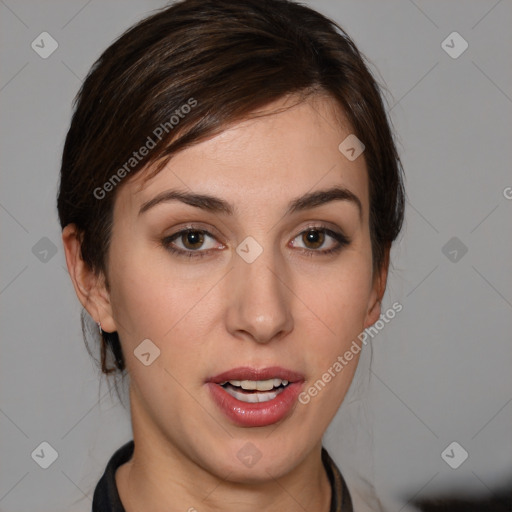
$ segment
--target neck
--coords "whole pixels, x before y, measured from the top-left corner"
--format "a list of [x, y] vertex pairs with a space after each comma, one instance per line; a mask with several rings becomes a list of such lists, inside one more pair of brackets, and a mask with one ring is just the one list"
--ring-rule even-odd
[[273, 477], [271, 468], [267, 469], [268, 479], [248, 482], [236, 479], [235, 471], [218, 474], [183, 451], [178, 443], [173, 443], [160, 432], [153, 429], [149, 423], [142, 424], [143, 413], [132, 416], [134, 451], [131, 459], [117, 469], [115, 476], [118, 491], [126, 512], [145, 510], [159, 511], [180, 510], [191, 512], [251, 512], [255, 510], [266, 512], [278, 510], [282, 512], [302, 512], [306, 511], [329, 512], [331, 500], [331, 486], [321, 456], [322, 445], [320, 440], [291, 471], [278, 477]]
[[126, 512], [145, 510], [163, 511], [178, 510], [204, 512], [248, 512], [256, 509], [262, 512], [279, 510], [283, 512], [301, 512], [308, 511], [329, 512], [331, 497], [331, 487], [321, 460], [321, 446], [317, 447], [295, 468], [289, 473], [279, 478], [272, 478], [269, 473], [268, 481], [255, 484], [231, 481], [229, 474], [223, 479], [208, 472], [191, 461], [184, 461], [180, 458], [169, 458], [160, 454], [155, 457], [145, 444], [136, 440], [133, 458], [116, 471], [116, 482], [122, 502]]

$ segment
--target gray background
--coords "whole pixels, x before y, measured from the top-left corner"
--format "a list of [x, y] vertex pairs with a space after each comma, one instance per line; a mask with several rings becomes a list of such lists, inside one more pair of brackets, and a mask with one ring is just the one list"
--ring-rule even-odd
[[[383, 310], [398, 300], [404, 308], [373, 340], [373, 362], [366, 347], [351, 390], [325, 437], [325, 444], [341, 468], [354, 495], [357, 512], [374, 507], [365, 480], [371, 479], [386, 511], [412, 510], [407, 500], [448, 490], [487, 495], [512, 477], [512, 350], [511, 346], [512, 310], [512, 201], [505, 196], [512, 184], [512, 1], [323, 1], [306, 2], [337, 20], [347, 30], [378, 71], [388, 90], [386, 94], [405, 169], [408, 200], [403, 234], [393, 250], [393, 261]], [[71, 114], [71, 102], [94, 59], [126, 28], [164, 2], [152, 0], [29, 1], [0, 0], [1, 231], [0, 302], [1, 307], [0, 510], [4, 512], [90, 511], [93, 489], [113, 452], [131, 438], [129, 414], [99, 375], [81, 340], [80, 306], [67, 273], [56, 210], [56, 198], [60, 157]], [[457, 441], [470, 455], [458, 469], [452, 469], [440, 455], [452, 441]], [[43, 60], [31, 47], [31, 42], [46, 30], [60, 45], [51, 56]], [[54, 447], [59, 456], [48, 469], [42, 469], [30, 455], [44, 440]], [[450, 57], [440, 45], [454, 30], [470, 45], [457, 59]], [[457, 237], [457, 258], [451, 245], [442, 250], [451, 237]], [[42, 252], [55, 246], [56, 254]], [[468, 250], [461, 258], [462, 243]]]

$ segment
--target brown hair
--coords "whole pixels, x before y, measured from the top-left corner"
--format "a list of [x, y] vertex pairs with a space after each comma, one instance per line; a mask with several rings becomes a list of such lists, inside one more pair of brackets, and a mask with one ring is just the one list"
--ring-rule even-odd
[[[303, 99], [314, 93], [326, 94], [335, 99], [351, 125], [351, 130], [365, 145], [364, 156], [368, 170], [370, 205], [370, 228], [374, 269], [384, 264], [385, 252], [400, 232], [404, 213], [404, 193], [402, 169], [378, 86], [358, 49], [339, 25], [316, 11], [289, 0], [182, 0], [141, 21], [121, 35], [95, 62], [75, 99], [73, 116], [64, 146], [57, 206], [61, 227], [74, 223], [80, 232], [82, 258], [97, 275], [103, 274], [109, 290], [106, 264], [111, 232], [115, 196], [124, 178], [152, 165], [154, 169], [147, 179], [157, 174], [175, 153], [221, 132], [227, 125], [250, 117], [254, 111], [288, 94], [296, 94]], [[111, 345], [117, 369], [124, 370], [124, 362], [118, 336], [116, 332], [101, 334], [101, 368], [106, 375], [117, 370], [107, 366], [107, 346]], [[82, 310], [82, 330], [85, 336]]]

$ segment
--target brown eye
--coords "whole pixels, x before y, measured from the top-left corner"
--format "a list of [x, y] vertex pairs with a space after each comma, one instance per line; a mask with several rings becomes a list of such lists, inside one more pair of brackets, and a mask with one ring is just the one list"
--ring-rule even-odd
[[189, 230], [181, 234], [181, 240], [185, 248], [190, 249], [198, 249], [203, 245], [204, 241], [204, 233], [200, 231], [196, 230]]
[[303, 251], [307, 256], [316, 255], [323, 255], [334, 254], [340, 251], [344, 247], [350, 244], [350, 240], [344, 234], [336, 232], [322, 226], [310, 227], [304, 231], [298, 234], [292, 242], [292, 246]]
[[223, 244], [219, 243], [215, 244], [215, 236], [207, 231], [190, 227], [175, 233], [172, 235], [162, 239], [161, 243], [164, 248], [170, 252], [179, 256], [184, 256], [190, 258], [200, 258], [210, 254], [213, 249], [224, 249]]
[[305, 244], [309, 248], [316, 249], [322, 246], [325, 240], [325, 234], [324, 232], [312, 229], [312, 230], [305, 231], [302, 235], [302, 239]]

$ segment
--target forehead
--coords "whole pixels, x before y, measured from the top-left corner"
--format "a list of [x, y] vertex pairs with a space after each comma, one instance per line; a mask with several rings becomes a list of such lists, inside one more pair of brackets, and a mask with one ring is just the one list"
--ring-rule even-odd
[[263, 202], [286, 203], [292, 198], [318, 188], [341, 185], [355, 193], [360, 198], [364, 210], [368, 209], [367, 186], [367, 174], [364, 155], [351, 162], [339, 151], [339, 145], [351, 132], [351, 127], [335, 100], [325, 96], [312, 96], [305, 101], [297, 103], [297, 97], [291, 96], [281, 99], [258, 111], [256, 117], [232, 124], [213, 137], [177, 153], [158, 174], [144, 182], [147, 171], [142, 171], [129, 179], [121, 189], [116, 200], [116, 208], [122, 209], [124, 214], [137, 213], [141, 205], [159, 193], [170, 188], [209, 194], [225, 198], [240, 210], [254, 202], [261, 206]]

